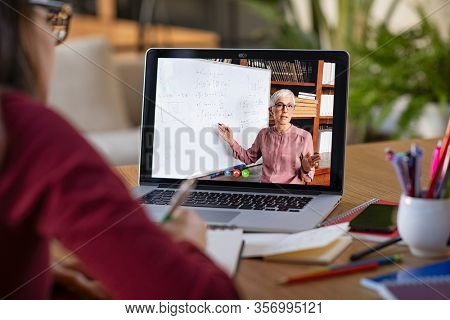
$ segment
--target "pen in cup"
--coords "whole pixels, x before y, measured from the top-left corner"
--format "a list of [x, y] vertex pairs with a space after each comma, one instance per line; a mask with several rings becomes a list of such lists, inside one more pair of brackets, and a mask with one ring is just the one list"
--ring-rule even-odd
[[440, 157], [440, 152], [442, 144], [442, 140], [439, 140], [437, 143], [436, 147], [435, 147], [432, 159], [432, 164], [430, 170], [430, 179], [432, 178], [435, 173], [436, 172]]
[[170, 209], [162, 219], [159, 223], [164, 223], [168, 221], [172, 218], [173, 213], [175, 212], [177, 208], [183, 204], [193, 189], [195, 188], [197, 180], [195, 179], [188, 179], [183, 182], [180, 186], [179, 190], [178, 191], [171, 200], [170, 203]]
[[402, 161], [403, 156], [399, 154], [394, 153], [392, 149], [388, 148], [385, 149], [386, 158], [391, 164], [393, 167], [395, 171], [402, 190], [404, 194], [408, 194], [408, 189], [406, 180], [405, 179], [405, 174], [403, 168], [403, 159]]

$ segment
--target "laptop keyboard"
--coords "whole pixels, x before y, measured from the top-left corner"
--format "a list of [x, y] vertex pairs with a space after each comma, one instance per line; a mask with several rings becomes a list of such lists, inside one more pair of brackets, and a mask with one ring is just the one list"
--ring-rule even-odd
[[[312, 197], [308, 197], [281, 195], [248, 194], [236, 193], [226, 193], [208, 192], [196, 191], [191, 193], [183, 204], [183, 206], [196, 207], [221, 208], [251, 210], [279, 211], [290, 212], [299, 212], [306, 204], [312, 200]], [[157, 189], [141, 197], [145, 204], [164, 205], [168, 205], [176, 191], [174, 190], [165, 190]]]

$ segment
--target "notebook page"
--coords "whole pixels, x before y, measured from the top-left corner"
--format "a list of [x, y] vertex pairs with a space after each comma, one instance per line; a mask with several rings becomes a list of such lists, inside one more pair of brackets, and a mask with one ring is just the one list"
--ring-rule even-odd
[[206, 254], [220, 267], [231, 277], [236, 273], [241, 254], [243, 243], [243, 233], [242, 229], [216, 229], [207, 231], [207, 241]]

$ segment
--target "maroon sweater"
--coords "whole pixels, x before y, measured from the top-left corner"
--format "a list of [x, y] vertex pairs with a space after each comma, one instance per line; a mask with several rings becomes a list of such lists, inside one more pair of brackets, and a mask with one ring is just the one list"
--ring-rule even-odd
[[0, 168], [0, 298], [40, 299], [49, 297], [52, 280], [52, 275], [49, 269], [49, 240], [55, 238], [79, 257], [88, 270], [90, 275], [99, 280], [114, 298], [125, 299], [237, 299], [237, 294], [229, 278], [202, 253], [188, 242], [175, 243], [151, 221], [137, 203], [131, 199], [127, 189], [86, 141], [65, 121], [54, 112], [16, 92], [4, 94], [0, 101], [8, 142], [5, 161]]

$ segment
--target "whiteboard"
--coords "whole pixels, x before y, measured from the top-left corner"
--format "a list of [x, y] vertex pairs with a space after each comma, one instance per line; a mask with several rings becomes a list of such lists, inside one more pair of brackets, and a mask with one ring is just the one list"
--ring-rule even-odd
[[245, 148], [250, 147], [261, 129], [268, 126], [269, 118], [268, 112], [271, 74], [270, 70], [242, 66], [200, 59], [159, 58], [158, 63], [155, 105], [155, 131], [153, 151], [152, 178], [167, 178], [184, 179], [189, 177], [202, 175], [226, 169], [241, 163], [233, 158], [231, 148], [218, 136], [217, 123], [223, 123], [232, 128], [234, 139]]

